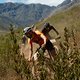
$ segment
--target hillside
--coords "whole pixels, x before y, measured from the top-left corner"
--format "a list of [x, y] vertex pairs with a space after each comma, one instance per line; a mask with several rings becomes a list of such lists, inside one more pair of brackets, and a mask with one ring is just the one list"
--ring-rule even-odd
[[80, 11], [80, 4], [78, 4], [76, 5], [71, 7], [66, 10], [58, 12], [59, 13], [54, 14], [51, 16], [47, 18], [41, 22], [35, 25], [39, 28], [41, 28], [44, 23], [47, 22], [51, 23], [53, 25], [57, 28], [60, 33], [63, 33], [64, 28], [67, 27], [69, 28], [74, 27], [79, 31], [80, 31], [80, 26], [79, 28], [80, 24], [80, 13], [79, 15]]
[[12, 3], [1, 3], [0, 6], [0, 26], [4, 28], [3, 29], [9, 26], [10, 23], [12, 23], [16, 25], [17, 26], [23, 26], [32, 24], [48, 16], [51, 12], [52, 11], [56, 8], [53, 6], [51, 7], [46, 5], [38, 4], [30, 4], [26, 5], [26, 4]]

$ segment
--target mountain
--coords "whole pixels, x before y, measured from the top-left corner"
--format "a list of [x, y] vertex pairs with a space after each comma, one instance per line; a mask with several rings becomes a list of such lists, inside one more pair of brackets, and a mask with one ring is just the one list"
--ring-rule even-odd
[[55, 10], [54, 9], [52, 13], [49, 17], [53, 15], [54, 14], [55, 16], [56, 13], [64, 11], [72, 7], [73, 6], [80, 4], [80, 0], [64, 0], [62, 3], [57, 6]]
[[80, 0], [72, 0], [73, 3], [77, 3], [80, 2]]
[[50, 6], [39, 4], [29, 4], [25, 5], [27, 4], [12, 3], [1, 3], [0, 6], [0, 26], [4, 27], [4, 28], [8, 27], [10, 23], [11, 23], [17, 26], [23, 26], [27, 25], [27, 26], [31, 24], [35, 23], [42, 19], [43, 19], [49, 15], [56, 7], [54, 6], [50, 7]]
[[66, 6], [67, 4], [71, 3], [71, 0], [65, 0], [60, 4], [59, 3], [58, 7]]
[[80, 0], [64, 0], [62, 3], [57, 6], [58, 7], [69, 7], [80, 2]]

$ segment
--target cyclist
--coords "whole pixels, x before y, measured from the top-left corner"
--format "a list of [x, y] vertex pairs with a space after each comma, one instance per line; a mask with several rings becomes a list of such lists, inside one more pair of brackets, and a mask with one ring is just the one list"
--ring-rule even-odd
[[33, 27], [26, 27], [24, 30], [24, 35], [22, 39], [23, 39], [23, 43], [25, 43], [26, 39], [27, 36], [30, 40], [29, 42], [30, 44], [30, 49], [31, 53], [29, 59], [29, 61], [32, 57], [33, 51], [33, 42], [39, 44], [40, 47], [43, 47], [44, 51], [47, 50], [51, 59], [53, 56], [53, 59], [55, 55], [56, 55], [54, 46], [53, 45], [49, 39], [48, 37], [47, 37], [41, 32], [37, 30], [35, 30], [34, 32]]
[[57, 38], [59, 38], [60, 37], [58, 32], [50, 23], [46, 23], [45, 25], [44, 23], [44, 26], [42, 30], [42, 33], [49, 38], [50, 38], [49, 32], [52, 30], [54, 30], [58, 36]]

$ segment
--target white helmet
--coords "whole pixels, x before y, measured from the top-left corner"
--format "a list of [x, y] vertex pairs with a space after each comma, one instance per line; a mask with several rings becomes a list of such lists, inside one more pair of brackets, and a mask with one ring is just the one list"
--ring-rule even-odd
[[24, 33], [26, 33], [32, 30], [32, 28], [31, 27], [28, 27], [24, 28], [23, 32], [24, 30]]

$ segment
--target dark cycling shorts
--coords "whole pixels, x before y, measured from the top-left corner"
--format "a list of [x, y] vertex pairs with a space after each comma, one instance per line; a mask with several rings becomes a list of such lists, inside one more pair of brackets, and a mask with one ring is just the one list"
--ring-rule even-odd
[[50, 41], [49, 39], [46, 43], [45, 48], [49, 51], [53, 50], [54, 49], [55, 49], [53, 45]]

